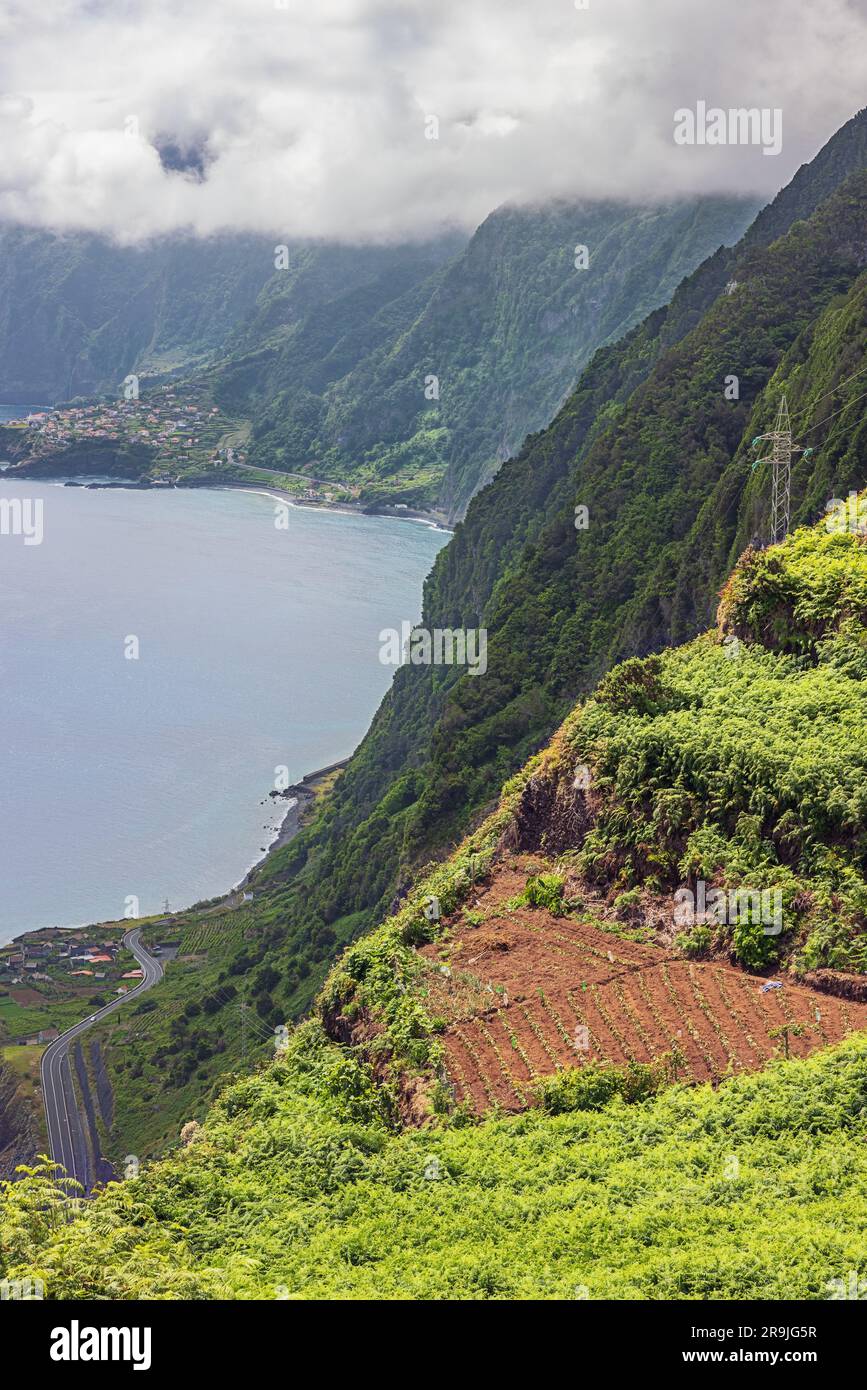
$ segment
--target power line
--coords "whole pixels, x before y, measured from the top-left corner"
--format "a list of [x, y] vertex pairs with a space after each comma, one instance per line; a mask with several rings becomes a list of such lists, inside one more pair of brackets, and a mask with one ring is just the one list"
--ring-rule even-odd
[[273, 1030], [264, 1025], [252, 1012], [248, 1000], [240, 999], [240, 1006], [242, 1025], [242, 1035], [245, 1042], [248, 1028], [252, 1028], [259, 1033], [262, 1040], [273, 1038]]
[[859, 400], [863, 399], [867, 394], [867, 390], [858, 396], [849, 401], [844, 405], [816, 424], [809, 427], [804, 433], [809, 433], [813, 430], [825, 424], [830, 420], [834, 418]]
[[273, 1030], [266, 1025], [252, 1012], [248, 1001], [237, 995], [229, 995], [224, 986], [215, 985], [207, 993], [205, 997], [215, 998], [222, 996], [220, 1001], [224, 1006], [239, 1005], [242, 1027], [242, 1047], [246, 1050], [246, 1038], [249, 1028], [259, 1035], [261, 1041], [270, 1041], [273, 1037]]
[[795, 417], [798, 420], [811, 413], [819, 402], [834, 394], [851, 381], [867, 372], [867, 365], [849, 376], [818, 398], [811, 406], [807, 407]]

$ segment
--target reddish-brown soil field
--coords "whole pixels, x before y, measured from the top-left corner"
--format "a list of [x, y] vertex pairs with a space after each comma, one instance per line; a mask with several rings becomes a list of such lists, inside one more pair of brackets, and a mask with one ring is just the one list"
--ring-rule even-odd
[[44, 1003], [44, 996], [34, 989], [25, 986], [20, 988], [10, 988], [8, 992], [11, 999], [17, 1004], [23, 1006], [27, 1006]]
[[507, 909], [506, 904], [524, 891], [528, 865], [517, 860], [499, 867], [490, 886], [478, 895], [473, 910], [484, 914], [483, 924], [472, 928], [459, 915], [443, 940], [418, 952], [427, 965], [422, 982], [430, 1015], [447, 1021], [443, 1039], [454, 1095], [479, 1114], [494, 1106], [518, 1111], [532, 1101], [533, 1082], [559, 1068], [601, 1061], [622, 1066], [632, 1060], [643, 1064], [665, 1055], [675, 1059], [674, 1074], [681, 1080], [717, 1082], [727, 1076], [757, 1069], [783, 1052], [784, 1041], [777, 1029], [798, 1024], [804, 1031], [788, 1036], [789, 1055], [800, 1057], [867, 1027], [867, 1006], [783, 980], [782, 988], [761, 992], [768, 981], [723, 963], [691, 962], [660, 946], [632, 942], [589, 922], [555, 916], [539, 908]]

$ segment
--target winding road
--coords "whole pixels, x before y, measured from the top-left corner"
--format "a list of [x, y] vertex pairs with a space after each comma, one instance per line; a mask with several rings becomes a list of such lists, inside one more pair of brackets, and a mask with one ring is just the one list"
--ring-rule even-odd
[[123, 945], [132, 953], [144, 972], [143, 980], [125, 995], [113, 1000], [82, 1021], [74, 1025], [49, 1044], [42, 1056], [40, 1066], [43, 1097], [51, 1157], [54, 1162], [62, 1165], [68, 1177], [75, 1177], [87, 1193], [93, 1185], [91, 1158], [86, 1135], [86, 1127], [76, 1102], [69, 1058], [69, 1045], [93, 1025], [157, 983], [163, 976], [163, 966], [140, 942], [142, 927], [137, 927], [124, 934]]

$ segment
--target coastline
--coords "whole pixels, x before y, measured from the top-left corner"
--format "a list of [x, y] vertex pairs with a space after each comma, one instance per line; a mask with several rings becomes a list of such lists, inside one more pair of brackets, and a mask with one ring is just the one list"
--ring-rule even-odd
[[[103, 475], [57, 475], [53, 477], [17, 477], [14, 469], [1, 475], [4, 481], [35, 482], [52, 486], [69, 486], [87, 489], [150, 490], [162, 492], [182, 488], [186, 491], [241, 491], [279, 500], [294, 508], [312, 510], [341, 512], [348, 515], [379, 517], [422, 524], [433, 530], [452, 534], [444, 513], [409, 508], [372, 510], [350, 502], [319, 502], [300, 499], [294, 494], [276, 486], [237, 481], [167, 484], [155, 484], [149, 481], [136, 482]], [[339, 773], [349, 760], [350, 755], [303, 775], [299, 782], [280, 793], [269, 793], [272, 798], [283, 797], [290, 802], [266, 849], [249, 866], [232, 886], [212, 899], [202, 900], [209, 905], [227, 901], [247, 886], [272, 855], [289, 843], [302, 829], [318, 796], [320, 784], [334, 773]], [[86, 919], [70, 923], [48, 923], [20, 930], [0, 944], [4, 948], [48, 931], [80, 931], [113, 923], [115, 919]], [[195, 910], [199, 903], [193, 902], [175, 910], [169, 915], [178, 916]]]
[[[454, 528], [449, 522], [445, 513], [429, 510], [398, 507], [392, 508], [385, 507], [374, 509], [349, 502], [321, 502], [299, 499], [296, 495], [276, 486], [250, 483], [225, 481], [221, 483], [201, 485], [217, 490], [243, 491], [269, 497], [274, 496], [297, 508], [315, 511], [335, 511], [350, 515], [366, 517], [383, 517], [394, 520], [421, 522], [437, 530], [452, 534]], [[198, 484], [176, 484], [178, 488], [184, 487], [188, 490], [196, 490]]]
[[349, 501], [331, 502], [304, 499], [276, 485], [236, 480], [173, 482], [155, 482], [147, 479], [137, 480], [101, 475], [59, 473], [55, 475], [19, 473], [17, 469], [2, 470], [3, 481], [35, 482], [90, 490], [167, 491], [178, 490], [239, 491], [267, 497], [275, 497], [293, 507], [313, 511], [328, 511], [363, 517], [377, 517], [421, 523], [444, 533], [453, 534], [454, 526], [445, 513], [434, 509], [409, 508], [402, 504], [374, 506], [366, 506]]
[[294, 839], [307, 823], [307, 814], [323, 790], [323, 785], [332, 775], [340, 773], [350, 760], [350, 755], [302, 776], [300, 783], [292, 784], [281, 793], [269, 792], [271, 799], [288, 799], [289, 804], [274, 837], [263, 854], [250, 867], [243, 876], [220, 901], [230, 898], [232, 894], [244, 888], [251, 880], [256, 872], [264, 866], [273, 854]]
[[[271, 793], [274, 799], [286, 799], [290, 802], [273, 838], [264, 852], [227, 891], [207, 901], [208, 907], [229, 901], [249, 884], [256, 872], [262, 868], [273, 854], [294, 839], [307, 822], [305, 814], [311, 809], [320, 793], [321, 784], [334, 774], [338, 774], [350, 760], [351, 755], [303, 775], [299, 783], [293, 784], [281, 793]], [[25, 929], [1, 944], [4, 949], [28, 938], [47, 932], [64, 931], [80, 931], [99, 927], [114, 926], [124, 919], [104, 919], [96, 921], [91, 920], [65, 925], [51, 924]], [[167, 914], [150, 914], [138, 920], [145, 922], [152, 916], [180, 916], [196, 909], [200, 904], [193, 903], [185, 907], [176, 909]]]

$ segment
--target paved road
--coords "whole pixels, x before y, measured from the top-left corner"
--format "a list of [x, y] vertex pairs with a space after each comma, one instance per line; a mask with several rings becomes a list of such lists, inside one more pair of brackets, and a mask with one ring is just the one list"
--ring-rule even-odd
[[263, 467], [259, 465], [241, 463], [234, 461], [233, 466], [250, 471], [265, 473], [273, 475], [299, 479], [311, 485], [317, 484], [323, 486], [338, 487], [348, 491], [349, 485], [335, 479], [325, 480], [315, 478], [308, 474], [281, 469], [272, 469]]
[[86, 1019], [76, 1024], [48, 1045], [41, 1059], [41, 1079], [51, 1158], [65, 1168], [67, 1176], [75, 1177], [88, 1192], [94, 1180], [85, 1122], [77, 1107], [69, 1059], [69, 1045], [93, 1025], [159, 981], [163, 974], [163, 965], [145, 949], [140, 940], [142, 928], [137, 927], [124, 934], [123, 943], [132, 953], [145, 973], [143, 979], [125, 995], [111, 1001]]

